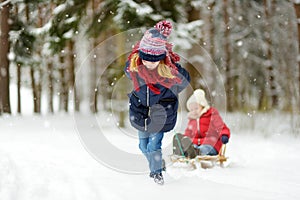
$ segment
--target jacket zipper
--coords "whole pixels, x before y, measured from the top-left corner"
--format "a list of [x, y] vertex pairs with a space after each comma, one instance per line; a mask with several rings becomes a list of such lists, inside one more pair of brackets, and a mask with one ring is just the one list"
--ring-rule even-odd
[[198, 147], [200, 144], [200, 127], [199, 122], [200, 124], [200, 119], [201, 118], [197, 119], [197, 124], [198, 138]]
[[149, 87], [147, 85], [147, 105], [149, 108]]
[[[148, 109], [149, 107], [148, 112], [148, 117], [150, 116], [150, 112], [149, 101], [149, 87], [147, 86], [146, 98], [146, 102]], [[147, 131], [147, 120], [148, 118], [146, 118], [145, 121], [145, 131]]]

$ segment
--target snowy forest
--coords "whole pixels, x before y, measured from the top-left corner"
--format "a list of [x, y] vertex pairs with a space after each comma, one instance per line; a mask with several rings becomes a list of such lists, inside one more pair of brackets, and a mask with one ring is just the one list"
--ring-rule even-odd
[[[300, 162], [299, 158], [300, 144], [300, 0], [0, 0], [0, 200], [82, 200], [100, 200], [207, 199], [280, 200], [284, 199], [295, 200], [300, 199]], [[169, 40], [173, 45], [173, 49], [180, 57], [180, 63], [190, 74], [191, 82], [179, 95], [179, 106], [176, 124], [173, 130], [164, 133], [161, 145], [162, 156], [165, 161], [164, 185], [157, 185], [149, 175], [149, 167], [139, 145], [138, 131], [130, 125], [128, 93], [132, 91], [133, 85], [124, 72], [125, 63], [134, 46], [147, 30], [163, 19], [170, 21], [173, 27]], [[204, 168], [197, 162], [192, 169], [187, 163], [175, 163], [170, 159], [174, 151], [174, 135], [185, 132], [189, 122], [186, 103], [193, 91], [199, 88], [204, 89], [209, 105], [217, 109], [223, 121], [230, 130], [230, 136], [222, 145], [225, 160], [222, 164], [214, 162], [212, 168]]]
[[[193, 89], [202, 88], [208, 92], [211, 104], [227, 112], [242, 112], [247, 113], [276, 111], [299, 115], [300, 100], [299, 93], [300, 89], [299, 30], [300, 5], [298, 1], [278, 0], [253, 0], [249, 1], [233, 0], [216, 1], [212, 0], [176, 0], [172, 1], [160, 0], [50, 0], [1, 0], [1, 7], [0, 90], [0, 115], [4, 113], [21, 114], [24, 107], [24, 98], [31, 98], [32, 113], [44, 114], [62, 112], [84, 112], [97, 113], [114, 109], [120, 114], [120, 122], [122, 126], [126, 113], [127, 93], [132, 86], [125, 80], [123, 71], [127, 56], [135, 42], [139, 40], [144, 30], [152, 26], [159, 20], [167, 19], [173, 22], [174, 28], [170, 41], [174, 44], [174, 50], [182, 57], [181, 64], [188, 70], [192, 77], [190, 87], [183, 96], [189, 95]], [[22, 90], [30, 91], [30, 95], [22, 96]]]

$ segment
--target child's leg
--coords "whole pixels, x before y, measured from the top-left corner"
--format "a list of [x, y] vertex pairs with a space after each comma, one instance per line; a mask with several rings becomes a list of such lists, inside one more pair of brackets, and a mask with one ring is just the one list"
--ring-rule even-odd
[[161, 173], [162, 171], [162, 153], [161, 151], [162, 141], [164, 134], [163, 132], [158, 132], [160, 133], [151, 133], [150, 135], [148, 144], [147, 149], [149, 158], [149, 162], [150, 170], [152, 173]]
[[213, 146], [209, 145], [200, 145], [198, 148], [200, 152], [199, 151], [200, 155], [218, 155], [218, 153]]
[[139, 148], [145, 156], [147, 159], [149, 163], [149, 159], [147, 149], [148, 144], [149, 140], [149, 133], [147, 133], [139, 131], [138, 133], [139, 135]]
[[189, 158], [195, 158], [197, 154], [196, 151], [196, 150], [193, 145], [192, 141], [189, 137], [185, 136], [184, 136], [181, 141], [185, 156]]
[[181, 141], [184, 136], [183, 134], [177, 133], [173, 136], [173, 154], [176, 155], [184, 156], [184, 151], [182, 146]]
[[173, 154], [187, 157], [192, 158], [194, 158], [196, 155], [196, 150], [193, 146], [192, 140], [188, 137], [183, 135], [184, 134], [176, 133], [173, 138]]
[[149, 164], [149, 166], [151, 173], [160, 173], [162, 170], [162, 156], [161, 149], [162, 141], [164, 134], [165, 133], [147, 133], [139, 131], [139, 147], [147, 159]]

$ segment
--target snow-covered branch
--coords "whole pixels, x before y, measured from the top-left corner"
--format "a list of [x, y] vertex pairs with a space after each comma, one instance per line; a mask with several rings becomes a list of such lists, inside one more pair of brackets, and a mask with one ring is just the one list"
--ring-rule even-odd
[[11, 2], [11, 0], [7, 0], [5, 1], [1, 3], [0, 2], [0, 7], [2, 7], [6, 5]]

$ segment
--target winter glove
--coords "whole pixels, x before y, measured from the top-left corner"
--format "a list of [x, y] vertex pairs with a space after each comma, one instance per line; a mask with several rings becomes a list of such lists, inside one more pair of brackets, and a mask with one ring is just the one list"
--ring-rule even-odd
[[228, 136], [224, 135], [222, 135], [221, 140], [223, 144], [227, 144], [229, 140]]

